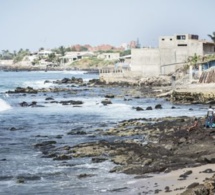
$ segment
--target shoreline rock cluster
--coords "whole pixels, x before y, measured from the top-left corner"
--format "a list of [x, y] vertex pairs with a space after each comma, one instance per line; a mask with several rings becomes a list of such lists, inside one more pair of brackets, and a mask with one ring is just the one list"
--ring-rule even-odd
[[[205, 119], [201, 118], [198, 119], [201, 125], [191, 132], [186, 131], [192, 123], [192, 118], [184, 116], [185, 117], [171, 117], [152, 119], [139, 118], [122, 121], [117, 124], [113, 127], [106, 129], [97, 129], [93, 136], [104, 137], [94, 142], [84, 143], [73, 146], [72, 145], [58, 146], [58, 142], [54, 140], [46, 140], [34, 145], [35, 149], [40, 150], [43, 158], [52, 158], [53, 160], [66, 161], [75, 158], [81, 158], [86, 157], [91, 158], [93, 163], [99, 163], [107, 160], [113, 162], [116, 166], [109, 172], [122, 172], [128, 174], [133, 174], [143, 176], [149, 173], [156, 173], [167, 172], [186, 167], [194, 167], [206, 164], [211, 164], [215, 163], [215, 153], [214, 149], [215, 137], [215, 129], [205, 129], [203, 125]], [[93, 86], [108, 87], [119, 86], [119, 83], [109, 83], [109, 85], [99, 80], [91, 80], [88, 84], [84, 84], [83, 80], [74, 78], [65, 78], [59, 81], [54, 81], [54, 83], [59, 85], [64, 84], [69, 85], [76, 84], [79, 86]], [[67, 87], [63, 88], [60, 87], [47, 89], [34, 89], [30, 87], [24, 88], [19, 87], [12, 91], [8, 91], [8, 93], [20, 93], [57, 92], [65, 92], [73, 89]], [[186, 93], [184, 97], [182, 96], [183, 92], [172, 92], [173, 101], [187, 103], [204, 103], [205, 101], [199, 101], [201, 96], [194, 99], [193, 94]], [[149, 97], [154, 97], [157, 95], [169, 90], [169, 87], [162, 89], [142, 86], [134, 89], [140, 91], [142, 95]], [[215, 192], [215, 190], [209, 187], [202, 187], [202, 184], [196, 184], [187, 189], [184, 195], [192, 194], [190, 190], [198, 189], [198, 193], [208, 195]], [[87, 132], [81, 131], [75, 132], [68, 132], [67, 136], [88, 136]], [[84, 102], [68, 102], [60, 102], [66, 105], [70, 104], [79, 105]], [[36, 106], [36, 102], [29, 103], [23, 102], [22, 106]], [[120, 88], [132, 87], [127, 83], [120, 83]], [[215, 187], [215, 180], [213, 176], [210, 181]], [[156, 105], [154, 109], [162, 109], [162, 105]], [[114, 95], [108, 94], [105, 98], [114, 98]], [[139, 111], [142, 109], [137, 107], [133, 109]], [[108, 102], [103, 103], [108, 105], [111, 101], [107, 99]], [[56, 101], [50, 98], [46, 101]], [[213, 101], [213, 98], [205, 100], [207, 101]], [[186, 175], [181, 179], [187, 179]], [[167, 98], [172, 96], [168, 94]], [[112, 137], [111, 141], [108, 137]], [[60, 139], [61, 137], [56, 138]]]
[[[122, 172], [128, 174], [135, 174], [143, 177], [150, 173], [159, 173], [163, 172], [167, 173], [176, 170], [187, 167], [191, 168], [202, 165], [215, 163], [215, 153], [214, 149], [215, 133], [215, 129], [204, 129], [203, 125], [188, 133], [187, 129], [192, 122], [192, 118], [186, 117], [178, 117], [174, 118], [170, 117], [168, 118], [152, 119], [138, 118], [119, 122], [116, 126], [108, 129], [97, 129], [95, 136], [102, 135], [103, 139], [93, 142], [83, 143], [73, 146], [68, 145], [57, 147], [57, 142], [52, 140], [40, 142], [34, 145], [35, 148], [40, 150], [43, 153], [42, 158], [51, 158], [54, 160], [61, 160], [65, 161], [75, 158], [91, 158], [92, 163], [99, 163], [105, 161], [112, 161], [116, 166], [109, 172]], [[189, 195], [191, 190], [196, 189], [201, 192], [204, 191], [215, 191], [214, 189], [202, 188], [202, 183], [187, 187], [187, 192], [183, 194]], [[77, 133], [75, 134], [68, 133], [68, 136], [87, 136], [86, 132]], [[188, 175], [192, 173], [180, 175], [180, 180], [187, 180]], [[115, 137], [113, 141], [108, 140], [108, 136]], [[210, 181], [211, 183], [215, 184], [214, 176]], [[205, 193], [206, 195], [210, 195], [210, 193]], [[198, 119], [203, 122], [202, 118]]]

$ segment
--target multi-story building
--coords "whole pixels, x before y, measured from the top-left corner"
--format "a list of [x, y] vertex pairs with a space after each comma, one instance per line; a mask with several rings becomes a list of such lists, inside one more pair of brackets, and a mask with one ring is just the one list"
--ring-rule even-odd
[[169, 74], [174, 72], [178, 68], [182, 66], [187, 60], [189, 56], [195, 56], [193, 55], [202, 56], [209, 54], [214, 54], [215, 50], [215, 44], [211, 42], [204, 40], [199, 40], [198, 35], [184, 34], [169, 36], [163, 36], [159, 38], [159, 48], [135, 48], [131, 50], [131, 71], [138, 72], [142, 74], [142, 76], [158, 76], [164, 74]]

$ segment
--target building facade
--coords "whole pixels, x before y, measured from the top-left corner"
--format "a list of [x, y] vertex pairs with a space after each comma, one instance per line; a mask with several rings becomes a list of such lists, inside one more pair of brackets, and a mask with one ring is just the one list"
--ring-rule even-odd
[[214, 54], [215, 50], [215, 46], [214, 43], [203, 40], [199, 40], [198, 35], [184, 34], [180, 35], [168, 36], [163, 36], [159, 38], [159, 48], [149, 48], [131, 49], [131, 71], [140, 72], [142, 73], [142, 76], [156, 76], [170, 74], [174, 72], [178, 68], [184, 65], [187, 60], [189, 56], [193, 56], [195, 55], [202, 56], [210, 54]]
[[97, 58], [107, 60], [119, 60], [120, 56], [120, 53], [102, 53], [98, 55]]

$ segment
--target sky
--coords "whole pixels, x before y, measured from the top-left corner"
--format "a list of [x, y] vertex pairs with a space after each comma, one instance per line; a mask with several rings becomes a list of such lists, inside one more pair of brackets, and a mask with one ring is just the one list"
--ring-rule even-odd
[[215, 0], [0, 0], [0, 52], [7, 49], [11, 51], [22, 49], [28, 49], [35, 51], [42, 47], [49, 49], [63, 46], [67, 47], [76, 44], [88, 44], [95, 46], [102, 44], [110, 44], [114, 46], [119, 46], [123, 43], [127, 43], [131, 41], [139, 39], [141, 46], [145, 46], [158, 47], [158, 36], [170, 36], [176, 34], [197, 34], [202, 39], [210, 40], [208, 35], [215, 31], [214, 22], [213, 24], [214, 14]]

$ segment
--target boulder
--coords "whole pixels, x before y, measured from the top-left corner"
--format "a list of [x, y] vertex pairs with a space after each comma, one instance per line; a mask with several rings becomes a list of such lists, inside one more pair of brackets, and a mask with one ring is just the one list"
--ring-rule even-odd
[[155, 107], [155, 109], [162, 109], [162, 105], [161, 104], [157, 104]]
[[112, 104], [112, 102], [108, 99], [104, 99], [106, 100], [103, 100], [100, 102], [104, 105]]
[[116, 97], [112, 94], [109, 94], [105, 95], [105, 98], [112, 98]]
[[150, 106], [145, 109], [147, 110], [152, 110], [152, 107]]

